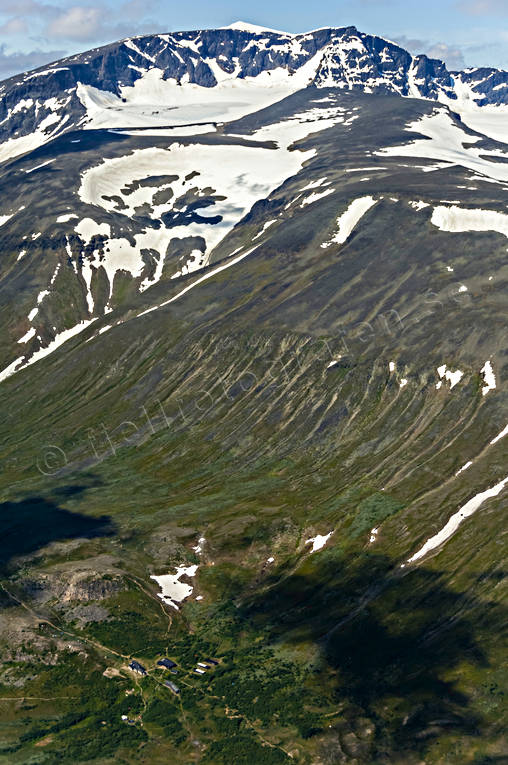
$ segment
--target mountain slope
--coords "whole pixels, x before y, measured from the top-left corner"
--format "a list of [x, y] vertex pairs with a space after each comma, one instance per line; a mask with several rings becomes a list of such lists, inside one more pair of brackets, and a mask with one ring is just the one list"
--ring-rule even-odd
[[[281, 227], [298, 220], [303, 231], [317, 210], [322, 218], [321, 242], [316, 243], [324, 258], [328, 241], [334, 247], [338, 219], [355, 199], [385, 200], [399, 220], [401, 242], [406, 240], [405, 224], [398, 205], [401, 190], [414, 218], [428, 221], [429, 230], [496, 232], [501, 243], [506, 233], [506, 213], [499, 211], [498, 194], [508, 184], [504, 148], [467, 129], [445, 108], [426, 102], [386, 96], [358, 95], [311, 87], [251, 116], [204, 135], [175, 136], [151, 131], [83, 131], [69, 134], [6, 167], [1, 180], [6, 201], [15, 188], [18, 207], [7, 206], [4, 224], [4, 254], [1, 285], [6, 333], [1, 378], [59, 346], [62, 341], [130, 301], [136, 292], [146, 295], [145, 309], [159, 304], [150, 291], [160, 282], [176, 294], [181, 288], [173, 282], [219, 260], [237, 257], [261, 242], [276, 240]], [[480, 282], [494, 277], [480, 260], [474, 269]], [[343, 244], [362, 218], [360, 214], [336, 243]], [[383, 116], [383, 133], [372, 119], [376, 107]], [[449, 235], [448, 258], [452, 256], [457, 238]], [[503, 290], [497, 278], [488, 286]], [[341, 150], [331, 150], [337, 140]], [[108, 317], [103, 330], [112, 324]]]
[[[39, 77], [23, 76], [3, 83], [10, 100], [4, 147], [15, 149], [9, 121], [41, 144], [0, 163], [0, 274], [1, 506], [5, 532], [0, 550], [0, 681], [7, 712], [0, 726], [0, 762], [98, 762], [250, 763], [455, 765], [502, 762], [506, 752], [504, 518], [508, 477], [507, 239], [508, 235], [506, 130], [498, 142], [460, 115], [466, 90], [491, 103], [468, 110], [489, 121], [503, 92], [505, 73], [447, 73], [442, 64], [411, 56], [392, 44], [350, 29], [288, 35], [238, 24], [238, 28], [136, 38], [59, 62]], [[35, 106], [46, 95], [55, 100], [55, 136], [34, 135]], [[165, 655], [178, 665], [175, 677], [156, 663]], [[133, 658], [147, 669], [145, 676], [128, 669]]]

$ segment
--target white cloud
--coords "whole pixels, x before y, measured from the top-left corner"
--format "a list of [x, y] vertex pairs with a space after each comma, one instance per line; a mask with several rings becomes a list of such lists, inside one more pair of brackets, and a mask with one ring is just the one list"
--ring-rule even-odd
[[113, 4], [113, 0], [96, 0], [94, 4], [65, 3], [65, 7], [37, 0], [0, 0], [0, 36], [5, 35], [7, 45], [11, 42], [10, 37], [27, 35], [29, 30], [31, 39], [41, 40], [49, 44], [54, 41], [108, 42], [125, 36], [154, 31], [158, 25], [146, 17], [149, 13], [157, 9], [158, 0], [127, 0], [120, 4]]
[[2, 24], [0, 26], [0, 35], [13, 36], [19, 35], [23, 35], [28, 33], [28, 25], [26, 19], [21, 17], [12, 17]]
[[449, 69], [454, 70], [464, 69], [465, 65], [464, 56], [462, 50], [458, 47], [449, 45], [445, 43], [436, 43], [430, 46], [425, 52], [429, 58], [436, 58], [444, 61]]
[[97, 7], [74, 6], [65, 10], [48, 24], [45, 29], [45, 35], [51, 39], [82, 40], [92, 40], [98, 36], [102, 38], [102, 31], [104, 27], [104, 10]]
[[62, 50], [47, 50], [49, 51], [34, 50], [27, 52], [16, 51], [7, 53], [5, 45], [0, 45], [0, 79], [5, 79], [22, 71], [27, 71], [62, 58], [66, 53]]
[[40, 17], [47, 18], [60, 11], [57, 6], [35, 0], [2, 0], [0, 6], [0, 14], [4, 16], [14, 15], [26, 17]]
[[[82, 43], [82, 49], [111, 42], [128, 36], [158, 31], [159, 24], [147, 17], [160, 7], [160, 0], [125, 0], [120, 5], [111, 0], [92, 0], [91, 4], [66, 2], [62, 6], [41, 0], [0, 0], [0, 80], [20, 72], [32, 69], [76, 52], [76, 43]], [[26, 49], [32, 44], [32, 49]]]
[[46, 24], [43, 33], [45, 37], [51, 40], [83, 41], [100, 43], [114, 41], [123, 37], [156, 31], [157, 23], [145, 20], [146, 11], [152, 6], [150, 2], [141, 3], [136, 0], [131, 0], [118, 7], [113, 11], [106, 6], [99, 5], [91, 6], [76, 5], [61, 11]]
[[444, 61], [449, 70], [463, 69], [465, 65], [464, 55], [462, 49], [457, 46], [451, 46], [442, 42], [430, 42], [426, 40], [406, 37], [406, 35], [396, 38], [396, 42], [409, 51], [414, 54], [424, 54], [431, 58], [436, 58]]

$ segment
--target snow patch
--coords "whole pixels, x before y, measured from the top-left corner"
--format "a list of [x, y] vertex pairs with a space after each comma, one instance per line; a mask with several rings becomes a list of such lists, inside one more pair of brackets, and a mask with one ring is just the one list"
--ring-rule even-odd
[[56, 158], [53, 158], [37, 165], [35, 167], [25, 170], [25, 174], [29, 174], [50, 164], [54, 162]]
[[312, 543], [312, 548], [311, 553], [317, 552], [323, 548], [334, 533], [332, 530], [331, 532], [326, 535], [318, 535], [314, 538], [310, 538], [304, 543], [307, 545]]
[[150, 578], [158, 583], [162, 591], [157, 596], [176, 610], [179, 610], [179, 604], [191, 595], [194, 588], [190, 585], [180, 581], [182, 576], [186, 576], [190, 578], [194, 577], [198, 569], [198, 565], [186, 566], [183, 565], [178, 567], [175, 574], [171, 574], [159, 576], [152, 575]]
[[339, 228], [336, 234], [332, 237], [330, 241], [321, 244], [321, 248], [327, 248], [335, 243], [339, 244], [343, 244], [348, 238], [359, 221], [372, 206], [376, 204], [376, 200], [371, 196], [364, 196], [356, 199], [352, 201], [344, 213], [338, 217], [337, 221]]
[[36, 329], [32, 327], [31, 327], [23, 337], [18, 340], [18, 343], [23, 344], [27, 343], [28, 341], [34, 337], [36, 333]]
[[259, 238], [265, 233], [267, 229], [277, 222], [276, 219], [275, 220], [271, 220], [267, 222], [263, 225], [263, 227], [260, 232], [253, 237], [253, 241], [254, 241]]
[[430, 552], [443, 544], [455, 533], [463, 521], [474, 514], [486, 500], [499, 495], [508, 483], [508, 476], [493, 487], [486, 490], [478, 494], [471, 499], [456, 513], [452, 516], [442, 530], [428, 540], [417, 553], [408, 559], [407, 563], [413, 563], [419, 560], [425, 556]]
[[59, 347], [73, 337], [77, 335], [87, 328], [95, 319], [91, 319], [79, 323], [73, 327], [57, 334], [53, 341], [50, 342], [48, 346], [41, 348], [37, 351], [25, 362], [25, 357], [20, 357], [10, 364], [7, 368], [0, 372], [0, 382], [22, 369], [35, 363], [41, 359], [49, 355]]
[[490, 361], [487, 361], [481, 371], [484, 379], [485, 385], [482, 390], [482, 394], [483, 396], [487, 395], [490, 391], [496, 389], [496, 378]]
[[[164, 127], [188, 126], [197, 123], [230, 122], [267, 107], [285, 98], [309, 84], [314, 78], [321, 60], [319, 52], [292, 75], [287, 69], [283, 68], [262, 72], [256, 77], [239, 78], [236, 71], [229, 75], [223, 72], [214, 59], [208, 59], [207, 63], [218, 81], [216, 87], [203, 87], [186, 81], [182, 88], [174, 78], [165, 79], [163, 69], [151, 65], [132, 86], [121, 86], [119, 96], [78, 82], [77, 95], [87, 112], [84, 129], [144, 127], [151, 128], [157, 125]], [[186, 43], [189, 48], [189, 41], [180, 40], [181, 45]]]
[[99, 235], [109, 237], [111, 232], [110, 227], [107, 223], [99, 224], [90, 218], [83, 218], [74, 228], [75, 232], [81, 237], [87, 245], [93, 237]]
[[315, 202], [335, 192], [335, 190], [332, 188], [325, 190], [321, 192], [313, 192], [307, 197], [303, 201], [300, 206], [302, 208]]
[[508, 237], [508, 215], [504, 213], [482, 209], [474, 209], [462, 208], [454, 205], [450, 207], [440, 206], [434, 208], [431, 220], [432, 224], [444, 231], [453, 232], [463, 232], [474, 231], [479, 232], [496, 231]]
[[290, 37], [294, 36], [289, 33], [277, 30], [256, 25], [241, 21], [237, 21], [226, 27], [220, 27], [223, 29], [228, 29], [245, 32], [257, 35], [262, 35], [266, 33], [280, 35], [284, 37]]
[[409, 205], [418, 211], [419, 211], [426, 208], [430, 206], [429, 203], [426, 203], [422, 201], [411, 201], [410, 200]]
[[[444, 162], [445, 166], [458, 165], [467, 168], [496, 181], [508, 181], [508, 164], [493, 161], [489, 161], [488, 157], [507, 157], [503, 152], [476, 148], [470, 145], [479, 142], [481, 137], [468, 135], [453, 119], [449, 113], [442, 109], [436, 109], [433, 114], [424, 116], [420, 119], [407, 125], [406, 130], [421, 134], [427, 138], [418, 139], [408, 144], [386, 147], [376, 152], [377, 156], [418, 157], [432, 159]], [[421, 168], [429, 171], [438, 168]]]
[[492, 445], [496, 444], [499, 441], [507, 435], [508, 435], [508, 425], [489, 443]]
[[450, 389], [452, 389], [459, 383], [462, 378], [464, 374], [462, 371], [458, 370], [454, 372], [448, 370], [446, 365], [442, 365], [437, 371], [439, 376], [441, 380], [446, 379], [450, 384]]
[[71, 213], [67, 213], [69, 214], [63, 214], [58, 216], [56, 220], [57, 223], [64, 223], [68, 222], [73, 219], [77, 219], [79, 217], [77, 214]]
[[[149, 205], [151, 219], [160, 219], [168, 212], [182, 215], [181, 204], [187, 205], [203, 199], [203, 209], [194, 206], [192, 211], [200, 216], [198, 220], [167, 227], [163, 224], [157, 231], [149, 228], [142, 234], [136, 235], [136, 247], [128, 270], [142, 270], [143, 266], [139, 251], [142, 247], [156, 250], [160, 254], [153, 280], [143, 282], [140, 288], [145, 289], [161, 278], [167, 249], [172, 239], [184, 239], [188, 237], [203, 237], [205, 244], [204, 250], [194, 254], [173, 276], [180, 276], [206, 266], [212, 250], [250, 210], [256, 201], [267, 197], [287, 178], [297, 173], [313, 152], [288, 151], [288, 145], [294, 140], [295, 130], [290, 135], [278, 134], [283, 144], [276, 149], [263, 147], [235, 145], [173, 144], [167, 149], [152, 148], [135, 150], [132, 154], [102, 162], [84, 173], [79, 193], [83, 202], [132, 218], [139, 207]], [[149, 182], [150, 177], [167, 175], [171, 180], [161, 186]], [[156, 194], [165, 189], [170, 193], [166, 202], [156, 203]], [[310, 131], [298, 122], [296, 133], [300, 136]], [[270, 130], [259, 130], [261, 140], [266, 140]], [[124, 248], [129, 247], [127, 240], [123, 240]], [[109, 246], [114, 247], [114, 240], [110, 240]]]
[[198, 541], [197, 545], [192, 548], [194, 552], [198, 555], [202, 553], [206, 540], [204, 537], [202, 537], [198, 539]]

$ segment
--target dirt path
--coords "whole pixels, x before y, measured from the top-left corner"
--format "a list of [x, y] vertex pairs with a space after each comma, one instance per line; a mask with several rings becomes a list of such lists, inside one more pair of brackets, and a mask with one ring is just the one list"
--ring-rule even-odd
[[126, 576], [125, 578], [136, 586], [145, 594], [151, 599], [156, 602], [161, 609], [164, 615], [168, 621], [167, 634], [169, 634], [170, 629], [172, 625], [173, 619], [172, 615], [166, 609], [164, 603], [161, 598], [159, 598], [152, 593], [137, 577], [131, 576]]

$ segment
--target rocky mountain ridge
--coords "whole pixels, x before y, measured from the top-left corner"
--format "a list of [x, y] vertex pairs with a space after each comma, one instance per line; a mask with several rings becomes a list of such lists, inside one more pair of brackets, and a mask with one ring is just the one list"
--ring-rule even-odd
[[[75, 128], [91, 126], [97, 109], [117, 109], [131, 102], [160, 104], [171, 108], [173, 99], [180, 100], [179, 90], [195, 86], [208, 89], [230, 87], [232, 83], [255, 84], [265, 88], [284, 87], [288, 93], [309, 85], [353, 91], [395, 93], [402, 96], [432, 99], [459, 106], [464, 102], [478, 107], [508, 104], [508, 73], [491, 68], [469, 69], [463, 72], [449, 72], [443, 62], [423, 55], [414, 56], [393, 42], [358, 31], [356, 27], [328, 28], [295, 35], [266, 30], [239, 23], [232, 28], [158, 34], [126, 39], [76, 55], [4, 81], [0, 90], [0, 159], [8, 159]], [[164, 116], [171, 123], [171, 112]]]

